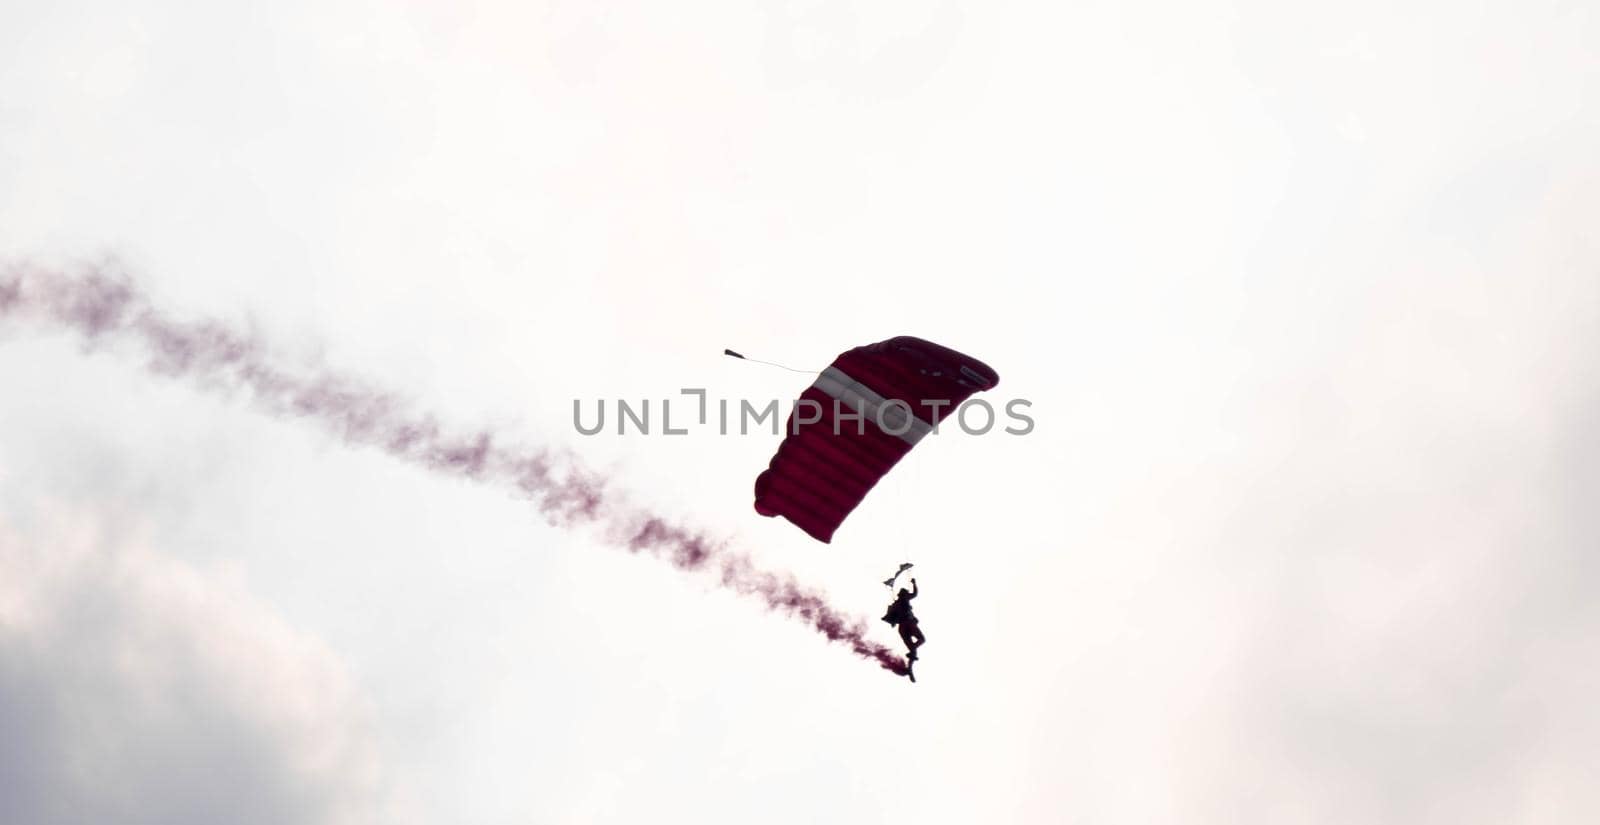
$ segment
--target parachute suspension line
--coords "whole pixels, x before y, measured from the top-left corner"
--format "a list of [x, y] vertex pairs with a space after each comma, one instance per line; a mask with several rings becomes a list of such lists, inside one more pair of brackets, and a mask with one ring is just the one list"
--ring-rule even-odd
[[914, 543], [912, 534], [914, 527], [919, 521], [916, 517], [917, 506], [921, 500], [921, 481], [920, 462], [917, 457], [908, 453], [907, 457], [910, 461], [909, 484], [904, 485], [905, 495], [909, 505], [904, 514], [902, 534], [902, 561], [909, 562]]
[[[914, 497], [909, 484], [899, 484], [897, 488], [897, 507], [899, 519], [900, 562], [909, 561], [908, 555], [910, 544], [910, 524], [912, 520], [912, 504]], [[914, 474], [915, 469], [913, 457], [909, 453], [903, 460], [912, 465], [908, 469], [912, 471], [909, 475]]]
[[794, 372], [815, 375], [821, 373], [821, 370], [813, 370], [799, 369], [776, 363], [748, 357], [730, 349], [725, 349], [724, 354], [731, 357], [755, 363], [767, 365]]

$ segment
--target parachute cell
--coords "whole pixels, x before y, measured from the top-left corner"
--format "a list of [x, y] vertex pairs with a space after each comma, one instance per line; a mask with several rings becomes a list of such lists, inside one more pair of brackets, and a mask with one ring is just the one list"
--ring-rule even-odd
[[902, 336], [843, 352], [801, 395], [789, 417], [784, 440], [755, 485], [755, 510], [766, 517], [782, 516], [819, 541], [829, 543], [836, 530], [872, 488], [916, 444], [973, 393], [995, 387], [999, 377], [988, 365], [956, 351], [918, 338]]

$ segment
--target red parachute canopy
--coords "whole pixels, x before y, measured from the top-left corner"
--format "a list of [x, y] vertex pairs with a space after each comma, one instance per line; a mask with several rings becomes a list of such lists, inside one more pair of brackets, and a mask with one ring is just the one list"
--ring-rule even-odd
[[902, 336], [843, 352], [802, 394], [788, 420], [785, 437], [769, 466], [755, 482], [755, 511], [767, 517], [783, 516], [817, 540], [829, 543], [835, 531], [871, 489], [937, 423], [950, 416], [972, 393], [996, 387], [999, 376], [987, 365], [961, 353], [916, 337]]

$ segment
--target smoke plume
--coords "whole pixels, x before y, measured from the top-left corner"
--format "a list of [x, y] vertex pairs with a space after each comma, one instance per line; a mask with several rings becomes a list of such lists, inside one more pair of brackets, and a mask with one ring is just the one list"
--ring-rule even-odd
[[16, 319], [70, 329], [90, 344], [130, 344], [145, 354], [148, 371], [213, 391], [245, 395], [254, 407], [274, 417], [301, 419], [320, 427], [349, 444], [372, 448], [436, 474], [467, 479], [529, 499], [552, 526], [589, 529], [613, 547], [662, 560], [680, 570], [705, 575], [722, 587], [753, 598], [767, 609], [802, 622], [854, 654], [898, 675], [906, 674], [905, 661], [887, 646], [867, 639], [867, 623], [851, 619], [787, 575], [759, 569], [748, 556], [630, 503], [570, 452], [518, 445], [490, 430], [453, 432], [432, 415], [417, 411], [394, 394], [358, 378], [321, 368], [295, 368], [283, 363], [256, 337], [217, 320], [181, 321], [158, 310], [125, 274], [113, 266], [90, 266], [75, 272], [11, 263], [0, 270], [0, 320]]

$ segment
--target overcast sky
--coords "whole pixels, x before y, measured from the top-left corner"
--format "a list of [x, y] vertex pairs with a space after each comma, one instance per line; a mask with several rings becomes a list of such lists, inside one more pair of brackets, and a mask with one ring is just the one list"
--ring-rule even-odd
[[[911, 685], [750, 599], [547, 521], [507, 491], [429, 472], [203, 385], [151, 376], [138, 350], [0, 317], [0, 821], [11, 823], [589, 823], [594, 822], [1591, 823], [1600, 813], [1600, 233], [1600, 22], [1587, 2], [1030, 4], [823, 0], [787, 3], [0, 3], [0, 254], [9, 268], [116, 261], [165, 313], [250, 329], [282, 364], [360, 376], [455, 424], [576, 452], [616, 489], [820, 590], [890, 644], [881, 578], [913, 560], [928, 644]], [[705, 389], [712, 399], [791, 399], [807, 377], [721, 357], [723, 347], [809, 369], [851, 347], [902, 333], [933, 339], [985, 360], [1002, 376], [990, 400], [1029, 399], [1035, 428], [1025, 436], [941, 429], [887, 478], [826, 546], [751, 509], [751, 485], [777, 445], [772, 434], [578, 435], [571, 406]]]

